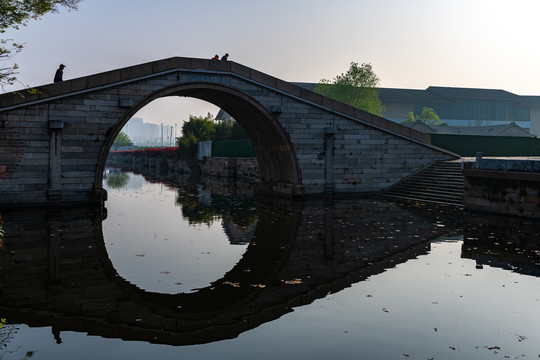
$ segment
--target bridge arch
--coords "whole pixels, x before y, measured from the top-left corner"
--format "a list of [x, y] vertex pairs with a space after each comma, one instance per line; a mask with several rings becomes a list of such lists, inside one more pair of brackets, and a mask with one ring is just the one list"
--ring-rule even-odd
[[428, 135], [346, 105], [234, 62], [174, 57], [38, 87], [36, 93], [22, 97], [14, 93], [0, 95], [0, 138], [12, 138], [16, 141], [3, 146], [3, 151], [15, 156], [0, 158], [0, 205], [14, 205], [96, 203], [105, 201], [101, 181], [106, 159], [115, 137], [135, 112], [156, 98], [169, 96], [187, 96], [207, 101], [222, 108], [234, 117], [244, 129], [254, 145], [262, 179], [253, 186], [255, 192], [290, 197], [336, 194], [362, 194], [379, 192], [390, 187], [435, 161], [451, 159], [459, 156], [432, 146]]
[[289, 137], [279, 122], [275, 114], [254, 98], [245, 93], [231, 87], [215, 83], [201, 82], [192, 82], [172, 85], [156, 91], [146, 96], [133, 105], [129, 111], [124, 114], [112, 128], [105, 142], [98, 161], [95, 183], [95, 189], [101, 188], [103, 172], [108, 154], [117, 135], [136, 112], [153, 101], [159, 98], [175, 96], [196, 98], [213, 104], [221, 108], [231, 115], [242, 127], [252, 142], [259, 166], [263, 183], [270, 183], [289, 184], [293, 186], [301, 186], [301, 177], [299, 165]]

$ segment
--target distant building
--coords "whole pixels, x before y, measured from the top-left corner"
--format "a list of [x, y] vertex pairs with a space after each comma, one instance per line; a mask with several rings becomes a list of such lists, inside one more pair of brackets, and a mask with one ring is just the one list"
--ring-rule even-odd
[[232, 116], [222, 109], [221, 108], [215, 118], [217, 120], [234, 120], [234, 118]]
[[[475, 127], [493, 125], [503, 125], [513, 123], [522, 128], [529, 129], [532, 134], [540, 136], [540, 96], [521, 96], [502, 90], [466, 88], [440, 87], [431, 86], [424, 90], [385, 88], [379, 88], [379, 96], [385, 108], [383, 117], [399, 123], [406, 119], [409, 112], [419, 115], [424, 107], [433, 108], [442, 121], [450, 126], [465, 127]], [[295, 83], [310, 90], [314, 90], [316, 83]]]
[[128, 121], [128, 123], [124, 126], [123, 130], [129, 137], [134, 145], [139, 146], [175, 146], [174, 127], [167, 125], [160, 125], [149, 123], [144, 123], [142, 118], [134, 117]]
[[403, 124], [418, 131], [430, 134], [461, 135], [493, 136], [529, 137], [533, 136], [528, 130], [520, 127], [513, 122], [509, 124], [481, 126], [448, 126], [447, 124], [437, 125], [429, 125], [419, 121], [414, 122], [405, 124]]

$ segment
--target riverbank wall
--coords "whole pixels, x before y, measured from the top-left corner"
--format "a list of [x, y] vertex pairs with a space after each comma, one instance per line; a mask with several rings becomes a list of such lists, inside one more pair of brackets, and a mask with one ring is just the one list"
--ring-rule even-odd
[[133, 168], [137, 169], [146, 167], [152, 169], [165, 172], [167, 171], [176, 172], [182, 174], [197, 174], [213, 176], [223, 178], [236, 178], [248, 181], [258, 181], [261, 177], [256, 157], [254, 158], [211, 157], [200, 161], [187, 161], [172, 157], [159, 157], [143, 156], [139, 154], [131, 152], [111, 152], [107, 161], [107, 165], [116, 167]]
[[540, 218], [540, 160], [528, 160], [484, 159], [480, 156], [477, 156], [476, 162], [471, 164], [470, 168], [463, 168], [464, 184], [464, 209], [488, 212], [535, 218]]
[[220, 157], [213, 157], [207, 159], [199, 164], [202, 174], [220, 177], [224, 177], [241, 178], [255, 181], [260, 179], [261, 177], [258, 165], [256, 158], [242, 158]]

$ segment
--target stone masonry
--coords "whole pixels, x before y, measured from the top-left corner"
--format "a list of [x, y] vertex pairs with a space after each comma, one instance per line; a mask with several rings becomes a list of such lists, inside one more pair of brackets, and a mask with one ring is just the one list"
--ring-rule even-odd
[[381, 191], [435, 161], [456, 158], [456, 155], [430, 145], [430, 136], [354, 108], [236, 63], [175, 57], [39, 87], [36, 94], [4, 94], [0, 96], [0, 205], [17, 205], [103, 202], [106, 196], [102, 188], [102, 177], [108, 153], [117, 134], [137, 111], [157, 98], [168, 96], [194, 97], [215, 104], [231, 114], [245, 130], [254, 146], [262, 178], [256, 187], [258, 192], [291, 197], [339, 193], [367, 193]]
[[478, 156], [473, 168], [463, 169], [464, 181], [464, 205], [465, 209], [512, 215], [521, 217], [540, 218], [540, 162], [531, 160], [518, 160], [484, 159]]

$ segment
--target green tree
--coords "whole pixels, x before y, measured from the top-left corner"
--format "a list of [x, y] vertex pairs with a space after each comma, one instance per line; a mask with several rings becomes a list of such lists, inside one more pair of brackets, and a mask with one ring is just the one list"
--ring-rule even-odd
[[332, 81], [323, 79], [316, 85], [315, 92], [376, 115], [382, 116], [384, 110], [379, 95], [378, 87], [380, 80], [369, 63], [364, 63], [359, 66], [358, 63], [351, 62], [349, 70], [347, 72], [337, 76]]
[[128, 135], [122, 131], [117, 135], [117, 136], [113, 143], [113, 145], [116, 151], [119, 147], [130, 145], [132, 142]]
[[216, 132], [214, 140], [218, 141], [229, 140], [239, 140], [248, 139], [248, 137], [244, 130], [239, 124], [239, 123], [233, 120], [222, 120], [217, 122], [215, 126]]
[[233, 122], [231, 130], [229, 140], [239, 140], [248, 139], [248, 137], [244, 130], [239, 124], [239, 123], [235, 121]]
[[236, 121], [232, 120], [216, 120], [209, 112], [205, 117], [189, 115], [189, 120], [182, 125], [182, 136], [176, 139], [177, 144], [181, 158], [191, 160], [196, 158], [197, 143], [202, 141], [213, 140], [223, 141], [226, 140], [236, 140], [247, 139], [246, 133]]
[[185, 122], [182, 127], [182, 132], [183, 136], [193, 135], [198, 141], [213, 140], [216, 132], [214, 120], [212, 115], [209, 112], [206, 117], [189, 115], [189, 121]]
[[189, 115], [189, 121], [185, 122], [182, 127], [182, 137], [177, 138], [177, 144], [181, 159], [182, 158], [192, 160], [196, 158], [197, 144], [199, 141], [214, 140], [216, 135], [216, 125], [213, 117], [209, 112], [206, 117]]
[[441, 118], [438, 116], [433, 108], [423, 107], [420, 115], [415, 116], [413, 112], [409, 112], [406, 120], [401, 122], [405, 124], [408, 123], [412, 123], [416, 121], [419, 121], [428, 125], [440, 125], [445, 123], [439, 119]]
[[235, 122], [233, 120], [227, 119], [225, 120], [218, 120], [215, 125], [215, 136], [214, 140], [218, 141], [222, 141], [230, 139], [231, 135], [231, 130]]
[[[76, 10], [81, 0], [0, 0], [0, 33], [5, 33], [9, 28], [17, 30], [22, 26], [26, 26], [30, 20], [36, 20], [48, 13], [57, 13], [60, 7], [64, 7], [70, 10]], [[13, 62], [13, 57], [22, 50], [24, 45], [17, 43], [12, 39], [0, 39], [0, 85], [2, 88], [6, 85], [13, 85], [17, 80], [18, 68], [17, 64]]]
[[180, 156], [182, 159], [193, 160], [196, 158], [197, 142], [197, 138], [193, 134], [190, 134], [177, 138], [177, 145]]

